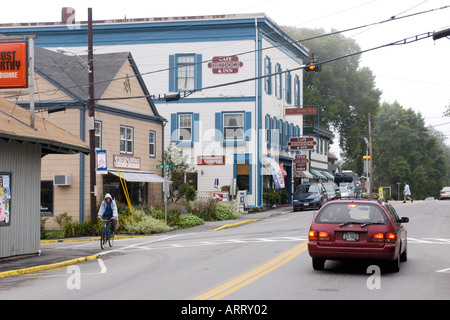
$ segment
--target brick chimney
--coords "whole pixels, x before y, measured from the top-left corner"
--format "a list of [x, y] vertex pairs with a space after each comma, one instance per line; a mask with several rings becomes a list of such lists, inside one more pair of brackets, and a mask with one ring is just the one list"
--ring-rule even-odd
[[61, 20], [62, 24], [75, 24], [75, 9], [70, 7], [63, 7], [61, 13]]

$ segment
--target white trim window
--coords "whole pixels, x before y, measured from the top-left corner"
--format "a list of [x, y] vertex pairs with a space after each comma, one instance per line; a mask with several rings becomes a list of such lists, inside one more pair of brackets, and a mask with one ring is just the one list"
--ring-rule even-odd
[[120, 153], [123, 154], [133, 154], [133, 148], [134, 128], [132, 127], [121, 125], [120, 128]]
[[156, 132], [151, 130], [149, 132], [149, 156], [153, 158], [157, 157], [156, 156]]
[[95, 120], [94, 123], [95, 145], [95, 149], [101, 149], [102, 147], [102, 123], [101, 121]]
[[181, 141], [192, 141], [192, 114], [179, 114], [178, 121], [179, 119], [178, 128], [179, 135], [178, 140]]
[[177, 61], [176, 60], [177, 68], [177, 87], [178, 91], [186, 91], [195, 89], [195, 55], [180, 55], [176, 57]]
[[223, 113], [223, 140], [244, 140], [244, 113]]

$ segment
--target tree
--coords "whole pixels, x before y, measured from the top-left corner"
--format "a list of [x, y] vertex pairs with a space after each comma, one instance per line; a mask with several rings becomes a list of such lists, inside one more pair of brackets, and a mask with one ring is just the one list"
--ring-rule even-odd
[[168, 178], [171, 182], [169, 189], [169, 194], [168, 199], [174, 202], [176, 202], [187, 194], [190, 199], [193, 195], [192, 190], [189, 190], [183, 187], [185, 185], [184, 178], [186, 172], [191, 172], [195, 170], [188, 162], [187, 156], [184, 156], [182, 150], [179, 149], [172, 144], [170, 144], [168, 148], [164, 152], [164, 160], [165, 164], [171, 164], [174, 166], [168, 169]]
[[[375, 78], [369, 68], [360, 67], [360, 55], [356, 55], [322, 65], [321, 72], [304, 72], [304, 90], [303, 105], [318, 105], [320, 109], [320, 125], [326, 128], [333, 128], [339, 132], [340, 139], [339, 143], [349, 169], [358, 172], [363, 172], [363, 164], [361, 160], [366, 151], [366, 147], [363, 137], [368, 135], [368, 114], [376, 114], [380, 104], [381, 91], [375, 87]], [[352, 39], [344, 37], [341, 33], [306, 41], [301, 41], [326, 34], [323, 29], [313, 29], [286, 27], [285, 29], [293, 38], [298, 40], [304, 45], [308, 47], [318, 60], [318, 62], [347, 55], [361, 51], [359, 45]]]
[[421, 114], [417, 114], [411, 109], [406, 110], [395, 101], [393, 104], [383, 103], [373, 122], [373, 147], [374, 153], [373, 158], [375, 181], [375, 185], [394, 185], [398, 182], [409, 182], [414, 198], [421, 199], [428, 196], [437, 196], [446, 179], [448, 170], [448, 160], [442, 142], [434, 135], [432, 130], [425, 127], [425, 122]]

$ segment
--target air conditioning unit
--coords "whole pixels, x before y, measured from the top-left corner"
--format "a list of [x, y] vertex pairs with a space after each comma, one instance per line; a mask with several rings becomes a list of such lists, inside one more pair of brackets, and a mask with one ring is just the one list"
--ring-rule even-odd
[[71, 176], [69, 175], [59, 175], [55, 174], [54, 177], [53, 181], [55, 186], [70, 186], [71, 184]]

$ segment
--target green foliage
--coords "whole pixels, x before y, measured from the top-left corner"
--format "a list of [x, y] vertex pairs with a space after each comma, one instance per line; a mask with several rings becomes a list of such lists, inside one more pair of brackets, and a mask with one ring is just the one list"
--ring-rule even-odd
[[204, 223], [204, 220], [193, 214], [182, 214], [184, 215], [180, 215], [178, 219], [177, 224], [180, 228], [187, 228], [205, 224]]
[[97, 234], [95, 229], [92, 225], [90, 221], [86, 221], [84, 222], [70, 222], [65, 224], [63, 230], [63, 236], [64, 238], [75, 237], [81, 237], [92, 236]]
[[166, 164], [171, 164], [174, 166], [168, 169], [168, 179], [172, 182], [169, 187], [169, 198], [172, 202], [176, 202], [184, 196], [180, 191], [185, 184], [184, 179], [185, 172], [190, 172], [194, 170], [188, 162], [187, 156], [184, 156], [182, 150], [171, 144], [164, 152], [164, 158]]
[[[410, 109], [406, 110], [396, 102], [392, 104], [384, 103], [379, 112], [374, 118], [373, 143], [374, 154], [373, 161], [376, 184], [385, 186], [394, 185], [398, 182], [402, 182], [401, 191], [404, 186], [404, 182], [408, 181], [411, 189], [412, 197], [416, 199], [422, 199], [428, 196], [438, 197], [439, 191], [446, 182], [448, 171], [449, 155], [446, 151], [445, 144], [436, 137], [432, 130], [425, 127], [425, 122], [421, 115]], [[397, 191], [394, 187], [393, 193]], [[394, 195], [395, 200], [398, 195]]]
[[234, 219], [237, 217], [234, 213], [233, 206], [229, 203], [222, 202], [218, 202], [215, 209], [215, 216], [217, 220], [225, 220]]
[[63, 212], [65, 213], [58, 215], [55, 217], [55, 221], [56, 221], [60, 228], [60, 230], [63, 230], [66, 225], [70, 223], [72, 223], [73, 218], [67, 212]]
[[179, 192], [179, 196], [180, 198], [184, 198], [188, 201], [194, 201], [197, 195], [196, 189], [192, 186], [187, 184], [184, 184], [180, 187]]
[[263, 200], [265, 204], [272, 206], [275, 204], [279, 203], [280, 199], [280, 194], [278, 193], [273, 189], [269, 189], [269, 190], [263, 193]]
[[130, 221], [126, 221], [124, 225], [124, 232], [132, 234], [147, 234], [167, 232], [170, 231], [170, 227], [166, 225], [163, 221], [156, 219], [151, 216], [146, 214], [144, 210], [135, 210], [133, 215], [133, 219]]

